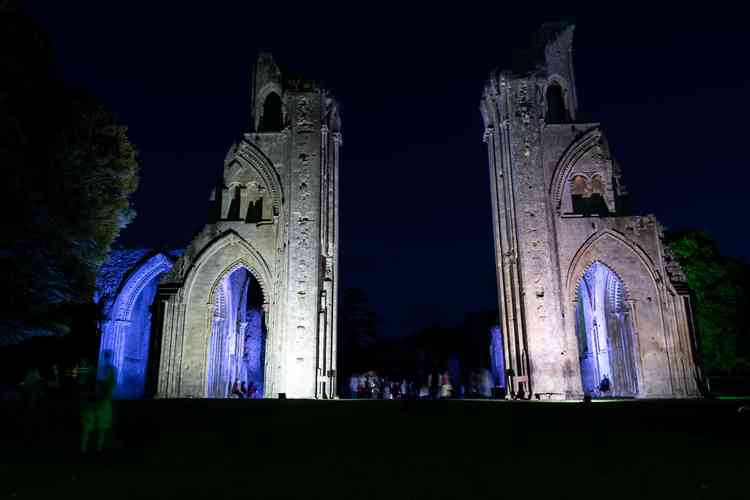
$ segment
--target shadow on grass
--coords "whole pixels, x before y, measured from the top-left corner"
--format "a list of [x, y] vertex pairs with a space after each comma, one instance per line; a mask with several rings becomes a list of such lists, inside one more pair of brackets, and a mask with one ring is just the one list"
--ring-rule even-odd
[[81, 456], [77, 451], [77, 417], [74, 405], [49, 402], [34, 415], [26, 415], [18, 409], [5, 415], [2, 465], [8, 473], [0, 494], [24, 498], [158, 498], [453, 498], [521, 497], [542, 498], [717, 498], [741, 495], [750, 471], [747, 456], [749, 418], [737, 413], [737, 401], [616, 401], [592, 405], [539, 402], [449, 401], [155, 400], [116, 403], [114, 431], [107, 450], [100, 456]]

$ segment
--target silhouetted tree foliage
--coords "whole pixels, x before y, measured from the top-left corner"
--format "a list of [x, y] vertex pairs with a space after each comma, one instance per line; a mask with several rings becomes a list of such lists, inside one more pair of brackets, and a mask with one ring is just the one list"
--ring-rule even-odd
[[709, 374], [750, 372], [750, 266], [741, 259], [724, 257], [720, 253], [715, 243], [707, 233], [700, 231], [685, 231], [667, 235], [668, 243], [686, 274], [689, 285], [694, 294], [695, 302], [695, 320], [701, 340], [702, 355], [705, 367]]
[[444, 368], [450, 358], [459, 360], [464, 372], [475, 371], [485, 368], [490, 369], [489, 345], [490, 341], [490, 329], [498, 323], [498, 314], [496, 310], [483, 310], [469, 313], [455, 326], [443, 326], [433, 325], [420, 330], [413, 335], [408, 341], [412, 346], [412, 350], [422, 353], [419, 360], [419, 369], [423, 371], [429, 369], [435, 365]]
[[128, 140], [126, 130], [103, 104], [85, 91], [66, 87], [55, 75], [51, 46], [45, 32], [13, 2], [0, 4], [0, 163], [3, 169], [2, 197], [13, 209], [4, 212], [3, 239], [0, 245], [0, 284], [4, 299], [0, 329], [0, 345], [20, 341], [31, 336], [65, 333], [71, 329], [74, 315], [83, 309], [74, 305], [90, 302], [93, 295], [96, 271], [104, 260], [112, 242], [134, 216], [128, 200], [139, 182], [136, 152]]
[[381, 319], [373, 309], [369, 302], [367, 294], [364, 290], [357, 288], [348, 288], [343, 291], [340, 302], [338, 331], [341, 353], [341, 360], [340, 371], [347, 375], [355, 371], [360, 371], [371, 367], [374, 346], [382, 323]]
[[470, 372], [490, 367], [489, 343], [491, 327], [497, 324], [498, 316], [496, 309], [468, 313], [457, 325], [447, 325], [434, 323], [418, 330], [406, 337], [378, 338], [369, 351], [370, 355], [366, 360], [367, 364], [355, 367], [355, 372], [373, 370], [382, 375], [398, 378], [404, 377], [424, 382], [426, 376], [435, 368], [441, 370], [447, 369], [450, 360], [458, 360], [462, 373], [462, 377], [467, 378]]

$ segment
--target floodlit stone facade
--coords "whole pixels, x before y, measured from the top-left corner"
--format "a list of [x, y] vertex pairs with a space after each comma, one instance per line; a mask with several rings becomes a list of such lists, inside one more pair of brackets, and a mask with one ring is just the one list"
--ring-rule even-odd
[[159, 347], [157, 397], [225, 397], [235, 379], [262, 378], [263, 394], [270, 398], [284, 392], [288, 397], [315, 398], [335, 397], [336, 382], [336, 322], [338, 266], [338, 187], [339, 153], [342, 141], [337, 101], [313, 82], [284, 75], [269, 54], [262, 54], [255, 65], [251, 114], [252, 128], [226, 155], [222, 180], [211, 195], [209, 221], [170, 270], [163, 274], [156, 295], [154, 311], [156, 343]]
[[515, 395], [567, 398], [584, 396], [681, 397], [698, 396], [701, 374], [696, 362], [697, 346], [692, 324], [691, 305], [684, 275], [663, 242], [662, 228], [653, 216], [626, 216], [626, 193], [618, 163], [613, 159], [601, 125], [583, 119], [578, 111], [572, 54], [573, 26], [547, 25], [542, 29], [535, 55], [515, 66], [492, 74], [485, 85], [480, 107], [485, 127], [484, 139], [488, 147], [499, 302], [504, 342], [507, 387]]

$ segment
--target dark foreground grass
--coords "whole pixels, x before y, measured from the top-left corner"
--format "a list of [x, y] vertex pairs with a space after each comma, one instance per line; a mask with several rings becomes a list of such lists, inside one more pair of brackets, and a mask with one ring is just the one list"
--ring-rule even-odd
[[736, 412], [742, 401], [648, 401], [583, 404], [533, 402], [461, 401], [318, 401], [161, 400], [117, 403], [116, 428], [107, 450], [100, 456], [81, 456], [77, 451], [77, 429], [74, 407], [49, 403], [37, 414], [47, 419], [30, 419], [12, 408], [4, 408], [0, 495], [16, 498], [97, 499], [144, 498], [384, 498], [543, 498], [678, 498], [750, 498], [749, 417]]

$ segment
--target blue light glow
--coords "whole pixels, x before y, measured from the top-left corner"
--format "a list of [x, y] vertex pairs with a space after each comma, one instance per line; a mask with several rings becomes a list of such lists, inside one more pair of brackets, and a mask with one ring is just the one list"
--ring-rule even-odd
[[495, 386], [505, 387], [505, 373], [503, 339], [501, 328], [498, 324], [491, 328], [491, 338], [490, 347], [491, 367], [493, 379]]
[[[97, 289], [94, 298], [102, 309], [104, 319], [101, 324], [101, 336], [99, 362], [99, 376], [102, 376], [106, 365], [111, 363], [117, 374], [113, 397], [123, 399], [134, 399], [143, 397], [145, 390], [151, 334], [151, 309], [161, 275], [172, 267], [172, 260], [163, 254], [158, 253], [148, 257], [151, 252], [144, 250], [114, 250], [110, 256], [108, 262], [103, 265], [97, 277]], [[105, 361], [104, 357], [106, 352], [111, 353], [111, 360]]]
[[250, 397], [262, 397], [264, 392], [264, 358], [266, 335], [262, 308], [263, 298], [261, 289], [253, 275], [243, 267], [239, 267], [223, 278], [217, 286], [214, 294], [213, 323], [209, 349], [209, 362], [207, 378], [207, 396], [216, 398], [233, 397], [232, 388], [235, 382], [245, 382], [248, 388], [254, 385], [255, 391]]

